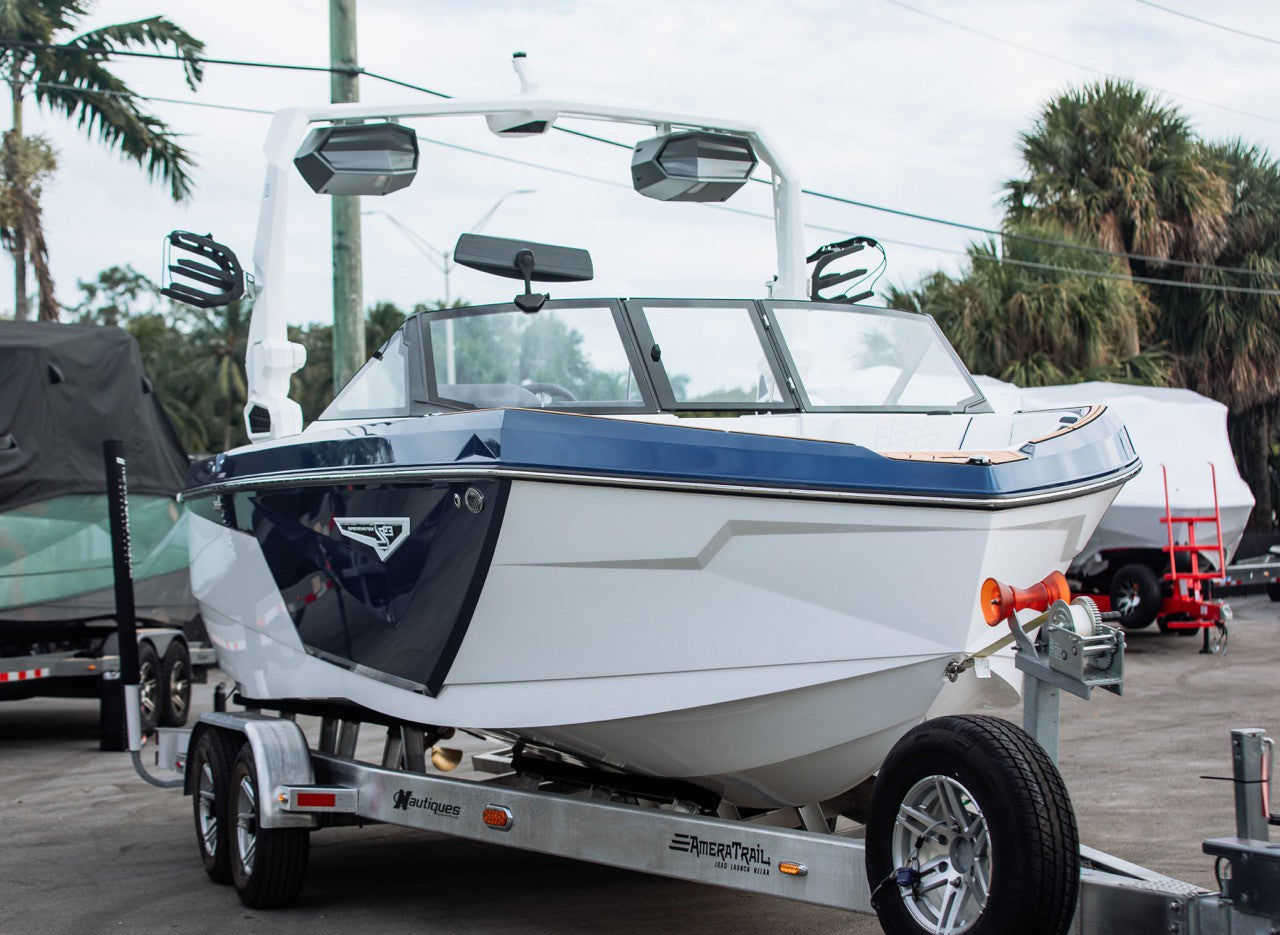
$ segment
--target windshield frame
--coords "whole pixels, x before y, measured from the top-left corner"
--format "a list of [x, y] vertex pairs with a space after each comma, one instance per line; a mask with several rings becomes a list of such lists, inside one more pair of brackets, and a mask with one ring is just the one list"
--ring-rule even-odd
[[[790, 366], [780, 356], [777, 344], [768, 334], [769, 329], [761, 317], [759, 301], [751, 299], [705, 299], [629, 298], [623, 303], [635, 337], [643, 364], [656, 391], [658, 403], [663, 411], [679, 413], [702, 412], [797, 412], [803, 407], [794, 389]], [[763, 353], [774, 375], [775, 384], [784, 399], [777, 402], [720, 401], [703, 405], [691, 405], [676, 398], [663, 362], [651, 360], [651, 349], [657, 344], [649, 327], [645, 312], [645, 308], [714, 308], [745, 309], [754, 328]]]
[[[989, 403], [976, 384], [972, 375], [934, 319], [926, 314], [896, 309], [850, 303], [791, 300], [762, 300], [759, 304], [767, 318], [767, 329], [778, 349], [804, 411], [811, 412], [886, 412], [947, 414], [992, 411]], [[784, 309], [795, 308], [878, 316], [918, 321], [927, 325], [955, 364], [972, 391], [969, 396], [950, 406], [885, 404], [862, 406], [836, 405], [815, 405], [810, 398], [780, 326], [776, 324], [777, 316], [772, 313], [779, 308]]]
[[[406, 320], [406, 328], [415, 327], [419, 337], [413, 343], [418, 352], [410, 363], [412, 403], [420, 412], [470, 410], [485, 408], [468, 401], [440, 396], [431, 342], [430, 322], [504, 313], [529, 317], [511, 301], [487, 305], [432, 309], [417, 313]], [[660, 411], [650, 376], [639, 356], [638, 346], [623, 310], [621, 301], [617, 299], [599, 298], [595, 299], [569, 299], [548, 301], [535, 315], [559, 309], [584, 308], [608, 308], [635, 379], [641, 399], [639, 403], [619, 406], [567, 403], [544, 407], [548, 411], [558, 411], [587, 414], [650, 414]]]

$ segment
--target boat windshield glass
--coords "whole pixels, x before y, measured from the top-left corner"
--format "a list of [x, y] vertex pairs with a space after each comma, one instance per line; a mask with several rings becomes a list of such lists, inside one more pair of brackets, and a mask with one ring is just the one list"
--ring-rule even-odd
[[646, 405], [611, 308], [606, 305], [549, 306], [529, 315], [506, 305], [487, 310], [470, 309], [450, 317], [432, 317], [426, 320], [434, 375], [431, 397], [446, 404], [459, 402], [480, 408], [510, 407], [572, 409], [641, 409]]
[[403, 331], [397, 331], [379, 353], [369, 359], [318, 418], [322, 420], [355, 419], [404, 416], [408, 414], [407, 371]]
[[981, 401], [983, 397], [931, 317], [886, 309], [870, 309], [830, 304], [773, 304], [770, 310], [792, 361], [792, 368], [808, 398], [809, 408], [855, 408], [958, 409]]
[[758, 318], [754, 303], [708, 304], [639, 300], [648, 334], [641, 337], [642, 343], [653, 341], [643, 352], [662, 366], [675, 406], [681, 409], [704, 409], [790, 405], [779, 386], [779, 376], [766, 349], [767, 338], [757, 326]]

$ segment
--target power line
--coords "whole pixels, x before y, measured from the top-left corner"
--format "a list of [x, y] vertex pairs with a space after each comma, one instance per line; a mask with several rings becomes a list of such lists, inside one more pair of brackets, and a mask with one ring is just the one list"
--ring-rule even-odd
[[[1080, 244], [1054, 239], [1021, 234], [954, 221], [852, 199], [812, 189], [801, 189], [803, 194], [820, 199], [987, 235], [1124, 259], [1185, 268], [1275, 278], [1275, 274], [1245, 268], [1165, 258]], [[354, 69], [220, 58], [199, 58], [202, 63], [327, 73], [356, 71], [371, 78], [443, 99], [454, 99], [452, 95], [428, 87], [359, 68]], [[1036, 50], [940, 17], [896, 0], [887, 0], [901, 7], [1035, 54], [1043, 54]], [[631, 144], [567, 127], [553, 126], [555, 131], [630, 151]], [[10, 45], [77, 52], [81, 54], [99, 54], [98, 50], [19, 40], [0, 40], [0, 48]], [[102, 49], [100, 54], [184, 61], [185, 56], [127, 50]], [[145, 99], [198, 106], [210, 106], [169, 98], [151, 97]], [[42, 83], [47, 86], [82, 91], [71, 86]], [[270, 113], [254, 108], [239, 108], [250, 113]], [[1093, 70], [1064, 59], [1056, 59], [1078, 67]], [[753, 182], [770, 185], [768, 180], [756, 178]], [[222, 105], [224, 109], [231, 109], [233, 105]]]
[[[1105, 77], [1112, 77], [1111, 73], [979, 29], [916, 7], [900, 0], [884, 0], [893, 5], [952, 27], [1037, 56]], [[1170, 91], [1133, 80], [1134, 85], [1156, 94], [1178, 98], [1273, 124], [1280, 124], [1280, 118], [1267, 116], [1220, 103]]]
[[148, 95], [133, 94], [126, 92], [82, 88], [74, 85], [42, 81], [34, 81], [34, 86], [86, 94], [96, 94], [115, 97], [128, 97], [153, 102], [159, 102], [217, 110], [233, 111], [261, 115], [272, 115], [276, 112], [271, 110], [234, 105], [202, 102]]
[[974, 225], [870, 203], [809, 189], [801, 189], [805, 194], [821, 199], [907, 218], [1007, 239], [1072, 250], [1120, 259], [1134, 260], [1178, 267], [1274, 278], [1278, 274], [1238, 267], [1164, 258], [1151, 255], [1110, 250], [1105, 248]]
[[[1129, 281], [1179, 288], [1230, 293], [1280, 296], [1280, 289], [1270, 289], [1187, 282], [1149, 277], [1127, 276], [1123, 274], [977, 254], [966, 251], [886, 238], [875, 238], [880, 242], [1025, 267], [1073, 274], [1093, 278]], [[498, 160], [560, 175], [618, 188], [631, 188], [617, 181], [418, 135], [420, 141], [441, 147]], [[1069, 247], [1107, 254], [1112, 251], [1021, 235], [1012, 235], [996, 230], [913, 214], [807, 189], [803, 193], [837, 202], [884, 211], [973, 231], [1020, 238], [1052, 245]], [[130, 96], [143, 100], [270, 116], [274, 111], [262, 109], [142, 95], [130, 95], [124, 92], [80, 88], [37, 81], [41, 85], [83, 93], [123, 97]], [[706, 203], [707, 207], [740, 215], [772, 220], [772, 215], [717, 203]], [[852, 233], [849, 229], [806, 223], [808, 229], [845, 235]]]
[[[1075, 274], [1092, 278], [1137, 282], [1180, 288], [1231, 293], [1280, 296], [1280, 289], [1271, 289], [1188, 282], [1151, 277], [1131, 276], [1123, 274], [1000, 257], [989, 257], [985, 255], [916, 243], [877, 238], [881, 242], [952, 254], [987, 261], [993, 260], [1017, 266]], [[419, 136], [421, 141], [450, 149], [512, 163], [557, 174], [621, 188], [631, 187], [616, 181], [461, 145]], [[772, 215], [715, 203], [707, 203], [708, 207], [743, 215], [772, 220]], [[849, 234], [850, 230], [805, 223], [806, 228], [832, 233]], [[837, 196], [825, 196], [841, 200]], [[975, 230], [986, 229], [970, 227]]]
[[252, 68], [332, 74], [355, 74], [438, 97], [448, 99], [453, 97], [436, 90], [359, 67], [323, 66], [224, 58], [212, 58], [197, 54], [190, 56], [101, 47], [84, 47], [11, 39], [0, 39], [0, 49], [14, 47], [108, 57], [124, 57], [185, 62], [198, 65], [210, 64]]
[[1280, 40], [1270, 37], [1250, 32], [1207, 20], [1148, 0], [1136, 0], [1136, 2], [1173, 15], [1224, 31], [1273, 44], [1280, 45]]

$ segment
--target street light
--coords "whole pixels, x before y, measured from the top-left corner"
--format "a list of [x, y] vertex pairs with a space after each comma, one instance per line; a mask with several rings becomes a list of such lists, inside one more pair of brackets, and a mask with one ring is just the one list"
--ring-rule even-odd
[[[452, 251], [441, 249], [431, 244], [389, 212], [380, 209], [361, 212], [366, 215], [382, 214], [404, 235], [406, 239], [438, 269], [442, 272], [444, 288], [443, 306], [447, 308], [451, 303], [450, 274], [454, 266]], [[445, 318], [446, 372], [446, 383], [456, 384], [456, 362], [454, 328], [454, 318]], [[466, 232], [477, 233], [487, 224], [505, 201], [511, 196], [536, 193], [536, 189], [519, 189], [505, 192]]]
[[[365, 215], [382, 215], [394, 225], [408, 241], [438, 269], [442, 272], [444, 289], [443, 305], [447, 308], [451, 301], [450, 274], [455, 265], [453, 261], [451, 250], [444, 250], [432, 244], [389, 212], [380, 208], [361, 212]], [[520, 189], [506, 192], [465, 232], [470, 233], [479, 233], [487, 224], [505, 201], [511, 196], [536, 193], [537, 189]]]

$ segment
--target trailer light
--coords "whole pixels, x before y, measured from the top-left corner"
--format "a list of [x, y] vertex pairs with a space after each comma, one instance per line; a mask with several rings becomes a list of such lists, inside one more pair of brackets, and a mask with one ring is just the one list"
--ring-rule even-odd
[[332, 793], [297, 792], [295, 804], [300, 808], [336, 808], [336, 795]]
[[287, 805], [289, 801], [289, 796], [285, 793], [281, 793], [277, 795], [278, 801], [282, 804]]
[[314, 192], [333, 195], [384, 195], [407, 187], [414, 179], [418, 166], [419, 152], [416, 134], [410, 128], [392, 123], [325, 126], [314, 129], [302, 144], [294, 160], [295, 166]]
[[797, 863], [784, 861], [779, 863], [778, 868], [782, 874], [800, 877], [801, 876], [807, 876], [808, 870], [805, 865]]
[[989, 626], [996, 626], [1020, 610], [1029, 609], [1044, 611], [1056, 600], [1069, 602], [1071, 598], [1070, 589], [1065, 577], [1061, 572], [1055, 571], [1028, 589], [1015, 588], [991, 578], [985, 579], [980, 590], [980, 602], [984, 619]]
[[636, 191], [645, 196], [664, 201], [723, 202], [744, 186], [758, 163], [749, 139], [724, 133], [694, 130], [673, 133], [639, 142], [635, 146], [632, 163], [633, 184]]
[[509, 831], [513, 823], [513, 816], [510, 810], [501, 806], [491, 805], [484, 808], [482, 814], [482, 820], [485, 825], [496, 830]]

